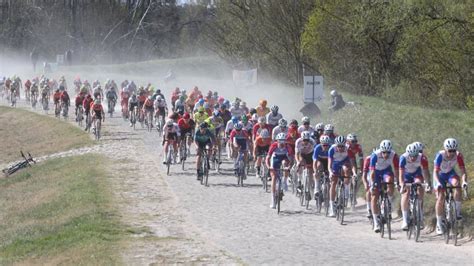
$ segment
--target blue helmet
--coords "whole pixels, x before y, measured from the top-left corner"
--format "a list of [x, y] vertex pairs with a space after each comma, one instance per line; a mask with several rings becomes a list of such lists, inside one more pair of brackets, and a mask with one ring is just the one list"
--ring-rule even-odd
[[201, 98], [201, 99], [198, 100], [198, 103], [201, 105], [203, 105], [205, 101], [205, 100]]
[[235, 124], [239, 122], [239, 118], [236, 116], [232, 116], [231, 121]]
[[213, 115], [216, 117], [220, 116], [220, 114], [219, 110], [214, 110]]

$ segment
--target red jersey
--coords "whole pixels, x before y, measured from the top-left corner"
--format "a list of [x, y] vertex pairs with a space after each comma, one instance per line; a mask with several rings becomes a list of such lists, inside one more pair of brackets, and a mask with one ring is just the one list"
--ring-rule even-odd
[[92, 97], [88, 98], [86, 97], [83, 102], [83, 105], [84, 109], [88, 111], [89, 110], [90, 110], [92, 103], [93, 105], [93, 101]]
[[82, 104], [84, 100], [84, 96], [82, 94], [78, 94], [75, 99], [75, 105], [78, 106]]
[[195, 125], [195, 123], [191, 118], [187, 123], [184, 118], [182, 118], [178, 120], [178, 126], [181, 131], [188, 131], [193, 129]]
[[92, 104], [91, 107], [93, 111], [98, 112], [103, 112], [103, 108], [101, 104]]
[[290, 127], [288, 130], [287, 134], [287, 138], [286, 139], [287, 143], [293, 146], [294, 146], [297, 139], [300, 138], [300, 134], [297, 127]]
[[61, 98], [61, 93], [59, 92], [55, 92], [53, 96], [53, 99], [55, 103], [59, 102]]
[[367, 156], [364, 160], [363, 165], [363, 172], [367, 172], [369, 171], [371, 156]]
[[350, 142], [347, 142], [346, 145], [347, 150], [350, 151], [351, 151], [351, 159], [356, 159], [355, 156], [356, 154], [359, 155], [360, 158], [363, 158], [363, 153], [361, 145], [357, 143], [353, 145], [352, 146]]
[[146, 101], [147, 97], [144, 93], [143, 95], [140, 95], [137, 97], [139, 102], [142, 103], [144, 103]]
[[61, 101], [65, 102], [69, 102], [70, 99], [68, 93], [65, 91], [63, 91], [60, 96]]
[[25, 86], [28, 90], [32, 84], [30, 80], [27, 80], [24, 85], [25, 85]]
[[254, 136], [256, 138], [259, 134], [262, 129], [266, 129], [269, 131], [267, 132], [272, 132], [271, 130], [271, 126], [269, 124], [265, 124], [264, 128], [263, 126], [262, 128], [258, 122], [257, 124], [253, 126], [252, 132], [252, 136]]

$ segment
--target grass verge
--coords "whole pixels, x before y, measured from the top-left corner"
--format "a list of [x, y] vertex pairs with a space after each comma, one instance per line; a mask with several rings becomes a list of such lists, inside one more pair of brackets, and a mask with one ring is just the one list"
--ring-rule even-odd
[[15, 108], [5, 107], [0, 106], [0, 135], [3, 144], [0, 150], [0, 164], [18, 160], [21, 160], [19, 152], [21, 150], [30, 152], [34, 157], [85, 146], [91, 144], [92, 140], [79, 128], [64, 122], [59, 122], [58, 119]]
[[106, 183], [106, 175], [104, 166], [107, 162], [100, 155], [82, 155], [82, 156], [54, 159], [24, 170], [6, 179], [0, 179], [0, 264], [18, 263], [23, 264], [41, 264], [45, 263], [60, 264], [115, 264], [120, 263], [117, 253], [119, 242], [125, 233], [120, 224], [117, 216], [111, 207], [111, 194]]

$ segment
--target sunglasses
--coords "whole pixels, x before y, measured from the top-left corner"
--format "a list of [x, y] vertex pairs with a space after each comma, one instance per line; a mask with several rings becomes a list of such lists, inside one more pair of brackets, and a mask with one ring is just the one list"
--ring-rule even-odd
[[344, 145], [337, 145], [338, 148], [342, 148], [346, 146]]
[[385, 151], [382, 151], [382, 154], [386, 154], [390, 152]]
[[279, 144], [285, 144], [287, 142], [279, 140], [278, 143]]
[[306, 125], [307, 126], [311, 124], [309, 123], [305, 123], [302, 125]]
[[323, 147], [328, 147], [330, 145], [328, 144], [322, 144]]
[[455, 153], [457, 151], [454, 149], [452, 149], [447, 151], [450, 153]]
[[351, 140], [351, 143], [357, 143], [359, 141], [355, 140]]

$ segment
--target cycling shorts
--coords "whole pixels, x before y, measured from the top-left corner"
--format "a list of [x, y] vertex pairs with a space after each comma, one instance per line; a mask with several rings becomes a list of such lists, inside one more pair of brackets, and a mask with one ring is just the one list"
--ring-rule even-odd
[[328, 158], [318, 158], [317, 161], [319, 161], [322, 166], [323, 169], [322, 170], [327, 172], [328, 166]]
[[411, 183], [413, 183], [415, 179], [421, 180], [422, 183], [423, 181], [423, 176], [421, 170], [421, 168], [419, 168], [413, 173], [409, 173], [405, 172], [404, 175], [404, 182]]
[[441, 171], [438, 175], [440, 183], [437, 182], [435, 178], [433, 178], [433, 189], [434, 187], [436, 191], [437, 189], [440, 184], [443, 190], [445, 188], [447, 183], [451, 184], [452, 185], [454, 180], [459, 180], [459, 176], [457, 174], [454, 170], [454, 169], [447, 173], [441, 173]]
[[343, 166], [348, 166], [350, 162], [348, 156], [345, 160], [341, 161], [333, 161], [332, 165], [332, 169], [331, 170], [336, 173], [340, 173], [341, 169], [342, 171]]
[[138, 109], [138, 102], [136, 103], [130, 103], [129, 106], [129, 110], [133, 110], [136, 106]]
[[102, 111], [95, 111], [94, 109], [95, 118], [101, 120], [102, 118]]
[[270, 145], [264, 146], [258, 146], [257, 144], [256, 149], [256, 156], [264, 156], [268, 153]]
[[211, 146], [212, 142], [211, 144], [211, 140], [207, 140], [206, 142], [197, 142], [198, 146], [198, 149], [202, 150], [206, 148], [206, 146]]
[[240, 151], [246, 151], [247, 149], [247, 140], [245, 139], [239, 139], [235, 140], [238, 146], [239, 145], [240, 147]]
[[285, 156], [275, 156], [272, 158], [270, 160], [271, 166], [270, 164], [270, 169], [280, 169], [283, 162], [283, 161], [288, 160], [289, 160], [288, 156], [284, 155]]
[[[393, 179], [394, 175], [391, 167], [386, 168], [388, 169], [380, 170], [372, 170], [375, 171], [375, 175], [374, 180], [376, 184], [377, 182], [377, 187], [379, 190], [381, 186], [381, 182], [387, 182], [391, 181], [390, 179], [392, 179], [392, 181], [393, 183]], [[370, 179], [369, 177], [369, 182], [371, 186], [372, 184]]]
[[304, 161], [305, 161], [306, 165], [312, 165], [313, 163], [313, 157], [312, 159], [313, 152], [311, 152], [307, 154], [300, 154], [300, 155]]
[[177, 133], [173, 132], [174, 133], [167, 133], [167, 137], [166, 135], [165, 141], [171, 141], [169, 140], [177, 141]]

